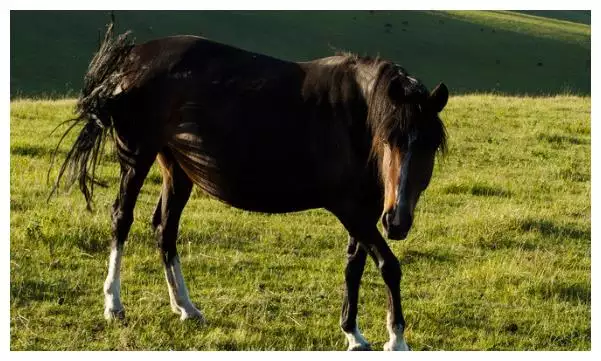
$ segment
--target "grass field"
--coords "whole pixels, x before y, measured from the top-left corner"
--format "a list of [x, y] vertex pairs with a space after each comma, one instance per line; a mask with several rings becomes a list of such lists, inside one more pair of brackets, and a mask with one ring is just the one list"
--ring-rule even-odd
[[[569, 90], [572, 94], [590, 95], [591, 40], [590, 11], [536, 11], [526, 14], [516, 12], [450, 11], [272, 11], [116, 11], [118, 31], [131, 29], [138, 42], [173, 34], [194, 34], [250, 50], [289, 60], [302, 61], [331, 55], [340, 50], [350, 51], [363, 55], [380, 55], [401, 64], [431, 87], [442, 80], [453, 89], [453, 94], [481, 92], [494, 92], [502, 94], [562, 94]], [[81, 86], [84, 73], [92, 54], [96, 51], [100, 34], [109, 18], [107, 11], [11, 11], [10, 37], [11, 96], [62, 96], [67, 93], [75, 95]]]
[[[159, 190], [160, 176], [154, 168], [140, 196], [125, 254], [122, 277], [122, 297], [127, 313], [127, 322], [109, 324], [104, 320], [102, 286], [106, 275], [110, 234], [109, 209], [116, 192], [118, 171], [114, 158], [109, 156], [101, 174], [111, 187], [97, 190], [95, 212], [86, 213], [83, 198], [75, 189], [45, 203], [50, 188], [45, 179], [52, 150], [60, 135], [48, 135], [57, 123], [72, 116], [73, 100], [43, 101], [14, 100], [11, 104], [10, 184], [11, 192], [10, 318], [11, 350], [344, 350], [347, 344], [338, 326], [347, 234], [330, 213], [318, 210], [286, 215], [267, 215], [238, 211], [195, 191], [183, 215], [179, 248], [190, 295], [207, 317], [207, 326], [181, 322], [171, 313], [166, 284], [149, 222]], [[409, 344], [416, 350], [589, 350], [591, 346], [591, 254], [590, 97], [566, 96], [539, 98], [474, 95], [452, 97], [443, 113], [450, 139], [450, 153], [436, 165], [433, 180], [418, 206], [414, 227], [406, 241], [389, 243], [403, 265], [402, 291]], [[359, 324], [376, 350], [388, 339], [385, 327], [385, 288], [376, 267], [370, 261], [362, 283]], [[63, 158], [68, 145], [62, 146], [59, 155]]]

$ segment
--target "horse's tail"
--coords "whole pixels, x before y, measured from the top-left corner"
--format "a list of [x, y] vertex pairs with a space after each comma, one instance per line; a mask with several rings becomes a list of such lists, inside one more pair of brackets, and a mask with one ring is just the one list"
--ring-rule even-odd
[[100, 45], [99, 49], [91, 61], [84, 79], [84, 84], [76, 106], [76, 117], [61, 124], [68, 122], [72, 123], [62, 136], [54, 152], [48, 176], [52, 167], [58, 148], [69, 132], [78, 124], [84, 123], [83, 127], [68, 153], [65, 160], [60, 169], [49, 198], [55, 193], [64, 174], [68, 172], [67, 188], [77, 181], [80, 189], [86, 200], [88, 210], [91, 210], [92, 197], [95, 184], [103, 185], [95, 177], [96, 168], [100, 160], [103, 148], [107, 135], [112, 134], [113, 125], [112, 112], [115, 102], [120, 95], [118, 89], [123, 76], [123, 65], [133, 46], [133, 41], [128, 38], [129, 32], [114, 38], [113, 33], [113, 23], [111, 22], [108, 26], [104, 39]]

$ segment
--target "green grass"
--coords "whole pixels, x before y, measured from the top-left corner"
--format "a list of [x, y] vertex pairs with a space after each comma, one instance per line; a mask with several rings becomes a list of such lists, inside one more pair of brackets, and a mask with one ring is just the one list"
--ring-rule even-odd
[[[331, 55], [338, 50], [351, 51], [363, 55], [380, 55], [401, 64], [431, 87], [440, 81], [445, 81], [453, 94], [480, 92], [493, 92], [505, 94], [562, 94], [566, 92], [583, 95], [590, 94], [591, 61], [590, 24], [581, 24], [579, 19], [590, 17], [590, 11], [565, 11], [545, 12], [537, 16], [515, 12], [454, 11], [217, 11], [117, 11], [116, 16], [119, 31], [132, 29], [138, 42], [168, 35], [183, 34], [203, 35], [211, 39], [247, 49], [294, 61], [302, 61]], [[106, 11], [11, 11], [11, 96], [60, 96], [77, 92], [90, 59], [97, 47], [99, 37], [109, 17]]]
[[[208, 319], [207, 326], [181, 322], [170, 310], [166, 283], [149, 222], [159, 190], [160, 176], [154, 167], [141, 193], [135, 213], [135, 221], [127, 243], [122, 276], [122, 297], [127, 313], [127, 323], [108, 324], [103, 318], [102, 284], [106, 275], [110, 234], [109, 209], [116, 193], [118, 168], [111, 156], [100, 173], [112, 186], [97, 191], [95, 212], [86, 213], [82, 195], [75, 189], [45, 203], [50, 187], [44, 182], [52, 150], [60, 135], [48, 135], [57, 123], [72, 116], [73, 101], [17, 101], [11, 102], [11, 171], [10, 340], [12, 350], [344, 350], [347, 342], [338, 327], [347, 236], [339, 223], [322, 209], [286, 215], [253, 214], [230, 208], [196, 190], [182, 217], [179, 249], [190, 294]], [[403, 265], [402, 297], [407, 323], [407, 342], [416, 350], [591, 350], [591, 254], [590, 97], [567, 96], [544, 98], [474, 96], [453, 96], [443, 114], [450, 137], [450, 153], [436, 165], [433, 180], [418, 206], [414, 227], [406, 241], [389, 243]], [[385, 287], [375, 266], [369, 261], [362, 284], [359, 323], [365, 335], [378, 350], [388, 338], [385, 327]], [[63, 159], [68, 145], [63, 145], [59, 154]]]

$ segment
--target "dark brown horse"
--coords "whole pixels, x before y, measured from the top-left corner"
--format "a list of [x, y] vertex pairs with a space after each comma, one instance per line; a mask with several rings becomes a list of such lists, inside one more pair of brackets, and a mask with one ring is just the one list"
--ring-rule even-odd
[[359, 286], [367, 256], [371, 256], [379, 268], [388, 290], [388, 309], [387, 324], [390, 337], [384, 348], [388, 350], [408, 350], [403, 335], [405, 325], [401, 305], [400, 289], [401, 271], [399, 262], [378, 230], [377, 225], [380, 217], [388, 238], [396, 240], [405, 238], [411, 226], [415, 207], [431, 178], [436, 153], [445, 147], [445, 130], [438, 114], [446, 105], [449, 90], [441, 83], [431, 92], [399, 66], [392, 62], [344, 54], [302, 63], [288, 62], [192, 36], [174, 36], [134, 45], [125, 34], [113, 39], [111, 24], [99, 51], [91, 62], [77, 106], [76, 124], [82, 122], [84, 126], [60, 171], [56, 186], [65, 172], [70, 173], [70, 182], [78, 181], [89, 207], [96, 181], [94, 175], [104, 139], [110, 134], [114, 139], [121, 168], [120, 188], [112, 212], [113, 236], [108, 275], [104, 286], [106, 319], [125, 316], [120, 297], [120, 266], [124, 244], [133, 220], [133, 212], [140, 189], [154, 161], [158, 160], [163, 178], [163, 188], [152, 220], [165, 269], [172, 310], [184, 318], [204, 318], [188, 297], [175, 244], [180, 216], [194, 184], [221, 201], [244, 210], [274, 213], [291, 212], [324, 207], [337, 217], [349, 233], [341, 325], [352, 350], [370, 348], [358, 329], [356, 319]]

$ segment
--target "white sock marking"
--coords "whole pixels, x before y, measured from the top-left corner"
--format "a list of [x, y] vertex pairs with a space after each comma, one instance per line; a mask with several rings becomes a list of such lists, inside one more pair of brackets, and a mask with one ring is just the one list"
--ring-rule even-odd
[[349, 332], [344, 332], [347, 338], [348, 342], [348, 350], [358, 349], [370, 347], [368, 342], [361, 333], [357, 326], [356, 325], [353, 331]]
[[167, 280], [171, 306], [175, 313], [181, 314], [180, 318], [184, 320], [188, 318], [196, 318], [203, 319], [201, 312], [196, 308], [189, 298], [189, 296], [181, 270], [179, 256], [176, 256], [169, 266], [165, 267], [165, 275]]
[[108, 274], [104, 284], [105, 304], [105, 313], [104, 311], [105, 318], [110, 319], [114, 317], [116, 312], [121, 312], [123, 308], [120, 298], [120, 271], [123, 248], [121, 247], [116, 247], [111, 250], [109, 261]]
[[399, 327], [397, 328], [393, 327], [392, 320], [392, 315], [389, 311], [387, 314], [387, 328], [389, 333], [390, 339], [384, 346], [384, 351], [410, 351], [409, 347], [404, 339], [404, 330]]

